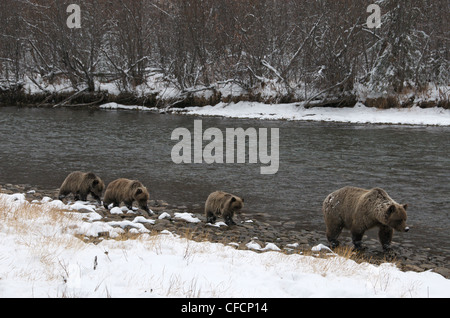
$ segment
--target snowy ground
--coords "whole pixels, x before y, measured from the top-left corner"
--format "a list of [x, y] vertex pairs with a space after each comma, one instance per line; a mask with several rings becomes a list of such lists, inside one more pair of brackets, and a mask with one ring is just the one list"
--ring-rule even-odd
[[222, 103], [215, 106], [199, 107], [191, 107], [186, 109], [187, 114], [198, 115], [261, 119], [282, 120], [295, 120], [318, 121], [359, 123], [384, 124], [425, 125], [450, 126], [450, 110], [439, 108], [422, 109], [417, 107], [402, 109], [388, 109], [384, 110], [367, 107], [360, 103], [352, 108], [329, 108], [319, 107], [306, 109], [299, 104], [281, 104], [273, 105], [251, 102], [241, 102], [228, 104]]
[[[388, 109], [384, 110], [367, 107], [360, 103], [352, 108], [329, 108], [319, 107], [307, 109], [298, 104], [279, 104], [273, 105], [254, 102], [241, 102], [237, 103], [220, 103], [215, 106], [195, 107], [190, 107], [182, 109], [171, 109], [174, 111], [190, 115], [213, 116], [270, 120], [286, 120], [340, 122], [371, 124], [388, 124], [411, 125], [440, 126], [450, 126], [450, 110], [439, 108], [434, 108], [424, 109], [416, 107], [401, 109]], [[128, 106], [115, 103], [109, 103], [101, 106], [102, 109], [115, 109], [149, 111], [157, 111], [157, 109], [140, 106]]]
[[[157, 236], [150, 236], [142, 223], [146, 220], [137, 216], [135, 220], [118, 226], [131, 225], [136, 233], [142, 233], [137, 240], [120, 240], [123, 231], [121, 227], [115, 228], [112, 223], [95, 222], [99, 217], [94, 206], [82, 201], [67, 206], [60, 201], [46, 198], [39, 202], [28, 203], [21, 194], [10, 195], [0, 194], [0, 297], [207, 297], [255, 297], [262, 298], [287, 297], [450, 297], [450, 281], [435, 273], [402, 272], [390, 264], [377, 266], [364, 263], [360, 265], [346, 258], [332, 256], [326, 259], [300, 255], [288, 255], [274, 251], [259, 253], [252, 251], [237, 250], [231, 245], [195, 242], [180, 238], [167, 231]], [[95, 235], [107, 231], [118, 240], [104, 240], [99, 244], [85, 243], [73, 235]], [[268, 250], [275, 250], [274, 244]]]

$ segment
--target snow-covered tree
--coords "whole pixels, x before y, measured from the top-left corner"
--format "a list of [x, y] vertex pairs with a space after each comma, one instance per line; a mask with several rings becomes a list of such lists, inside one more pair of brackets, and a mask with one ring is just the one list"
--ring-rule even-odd
[[[408, 0], [381, 0], [377, 2], [385, 13], [382, 20], [382, 26], [375, 42], [365, 53], [370, 55], [375, 56], [373, 63], [367, 74], [367, 84], [370, 90], [379, 93], [388, 94], [401, 93], [406, 86], [420, 88], [424, 86], [427, 82], [436, 79], [430, 77], [428, 64], [431, 36], [422, 28], [424, 23], [434, 23], [428, 20], [429, 16], [425, 14], [426, 7], [416, 1]], [[435, 72], [442, 75], [441, 68], [446, 62], [441, 60], [436, 62], [437, 67]]]

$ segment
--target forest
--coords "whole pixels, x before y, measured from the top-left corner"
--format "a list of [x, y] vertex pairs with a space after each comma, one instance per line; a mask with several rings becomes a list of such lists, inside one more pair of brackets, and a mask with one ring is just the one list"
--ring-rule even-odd
[[[385, 107], [410, 105], [416, 97], [435, 89], [438, 99], [432, 106], [449, 107], [449, 22], [450, 2], [446, 0], [369, 0], [316, 0], [312, 1], [294, 0], [72, 0], [1, 0], [0, 5], [0, 94], [24, 91], [24, 83], [31, 82], [45, 95], [50, 93], [48, 84], [65, 83], [76, 92], [101, 92], [100, 83], [113, 84], [119, 94], [161, 94], [163, 88], [173, 87], [178, 93], [170, 105], [175, 105], [196, 93], [208, 91], [217, 101], [226, 100], [223, 87], [238, 87], [235, 98], [281, 103], [298, 101], [343, 105], [363, 97], [384, 98]], [[69, 4], [80, 5], [81, 28], [68, 28]], [[381, 26], [372, 28], [368, 24], [368, 7], [375, 3], [381, 10]], [[409, 97], [406, 103], [398, 103], [402, 94]], [[155, 89], [155, 80], [162, 89]]]

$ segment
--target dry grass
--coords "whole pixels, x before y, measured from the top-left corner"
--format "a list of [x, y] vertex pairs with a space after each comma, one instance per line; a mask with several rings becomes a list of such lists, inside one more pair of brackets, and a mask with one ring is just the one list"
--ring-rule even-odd
[[11, 202], [4, 199], [0, 198], [0, 222], [1, 226], [9, 230], [18, 233], [25, 233], [35, 230], [36, 221], [43, 225], [68, 224], [73, 220], [73, 216], [55, 208], [49, 208], [39, 204], [32, 204], [28, 202], [19, 202], [17, 201]]
[[400, 93], [393, 95], [376, 98], [368, 98], [363, 102], [366, 106], [380, 109], [401, 108], [408, 108], [416, 105], [423, 108], [441, 107], [445, 109], [450, 109], [450, 92], [445, 88], [438, 88], [438, 96], [432, 97], [435, 93], [430, 85], [427, 84], [421, 87], [415, 87], [405, 86]]
[[[68, 226], [75, 220], [73, 215], [54, 208], [49, 208], [39, 204], [31, 204], [27, 202], [10, 202], [0, 198], [0, 230], [4, 233], [14, 233], [17, 238], [17, 243], [28, 248], [40, 262], [42, 266], [40, 271], [30, 268], [30, 270], [22, 270], [21, 276], [34, 280], [43, 277], [47, 280], [57, 279], [60, 271], [60, 266], [58, 257], [62, 251], [69, 248], [74, 249], [81, 249], [85, 245], [67, 232]], [[12, 270], [14, 269], [14, 265], [12, 265]]]

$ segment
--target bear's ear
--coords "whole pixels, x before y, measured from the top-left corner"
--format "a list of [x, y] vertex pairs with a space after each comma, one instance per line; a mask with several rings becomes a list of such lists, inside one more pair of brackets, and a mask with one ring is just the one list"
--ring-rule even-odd
[[241, 200], [244, 204], [244, 198], [241, 198]]
[[138, 195], [142, 193], [143, 192], [141, 188], [138, 188], [136, 191], [136, 195]]
[[389, 216], [393, 213], [394, 213], [396, 209], [395, 205], [391, 205], [388, 209], [387, 212], [387, 216]]
[[404, 204], [403, 206], [404, 210], [407, 210], [408, 206], [408, 204]]

